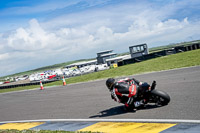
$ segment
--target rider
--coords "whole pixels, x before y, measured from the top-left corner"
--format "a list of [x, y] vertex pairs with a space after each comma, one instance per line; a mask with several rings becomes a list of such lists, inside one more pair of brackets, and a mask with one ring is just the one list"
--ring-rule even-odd
[[111, 98], [115, 100], [117, 102], [125, 104], [125, 108], [128, 110], [133, 110], [135, 108], [139, 107], [144, 104], [145, 101], [140, 99], [136, 99], [138, 98], [137, 96], [142, 94], [146, 91], [149, 91], [150, 89], [150, 85], [148, 83], [144, 82], [140, 82], [134, 78], [129, 78], [123, 79], [119, 81], [115, 82], [115, 79], [113, 78], [108, 78], [106, 82], [106, 85], [109, 90], [110, 90], [111, 94]]

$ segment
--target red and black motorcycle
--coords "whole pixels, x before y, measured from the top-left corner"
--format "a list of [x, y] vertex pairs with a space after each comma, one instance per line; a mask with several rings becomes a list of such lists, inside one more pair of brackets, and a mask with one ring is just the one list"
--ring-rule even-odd
[[153, 81], [152, 85], [151, 86], [148, 91], [144, 92], [143, 94], [138, 96], [139, 101], [140, 100], [144, 100], [144, 102], [145, 100], [144, 105], [147, 105], [149, 103], [155, 103], [155, 105], [159, 106], [163, 106], [167, 105], [170, 101], [170, 97], [166, 92], [159, 90], [157, 90], [155, 89], [156, 85], [156, 81]]

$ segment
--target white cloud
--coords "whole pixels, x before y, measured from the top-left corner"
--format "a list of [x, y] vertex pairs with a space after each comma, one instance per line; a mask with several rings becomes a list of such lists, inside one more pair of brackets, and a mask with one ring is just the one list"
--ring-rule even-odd
[[169, 17], [176, 13], [176, 6], [170, 6], [168, 5], [158, 9], [143, 3], [136, 3], [135, 5], [129, 4], [117, 5], [113, 7], [109, 7], [101, 9], [91, 10], [59, 16], [45, 22], [40, 22], [36, 19], [29, 20], [29, 26], [19, 28], [7, 35], [0, 34], [0, 61], [5, 64], [0, 66], [1, 71], [5, 69], [6, 63], [10, 68], [14, 65], [16, 69], [12, 71], [23, 70], [34, 68], [38, 66], [43, 66], [62, 62], [82, 58], [94, 58], [97, 52], [104, 50], [111, 49], [118, 53], [123, 52], [128, 52], [128, 47], [131, 45], [135, 45], [141, 43], [147, 43], [150, 47], [163, 44], [166, 44], [184, 41], [189, 41], [193, 39], [199, 39], [200, 33], [199, 34], [200, 24], [199, 18], [194, 21], [190, 20], [190, 16], [186, 16], [182, 19], [178, 18]]
[[3, 53], [5, 54], [0, 54], [0, 62], [1, 60], [5, 60], [9, 59], [9, 53]]
[[42, 49], [46, 47], [54, 41], [56, 41], [54, 34], [48, 33], [47, 33], [41, 28], [36, 19], [31, 19], [29, 25], [30, 23], [30, 27], [26, 29], [22, 28], [17, 29], [15, 33], [10, 35], [7, 40], [8, 40], [8, 44], [12, 49], [17, 50], [29, 51]]

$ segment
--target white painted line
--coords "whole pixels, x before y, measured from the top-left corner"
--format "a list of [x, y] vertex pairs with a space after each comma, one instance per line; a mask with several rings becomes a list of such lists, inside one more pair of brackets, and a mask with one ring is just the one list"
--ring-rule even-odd
[[200, 125], [200, 120], [189, 120], [173, 119], [40, 119], [36, 120], [28, 120], [12, 121], [8, 121], [0, 122], [0, 124], [7, 123], [14, 123], [31, 122], [135, 122], [152, 123], [199, 123]]

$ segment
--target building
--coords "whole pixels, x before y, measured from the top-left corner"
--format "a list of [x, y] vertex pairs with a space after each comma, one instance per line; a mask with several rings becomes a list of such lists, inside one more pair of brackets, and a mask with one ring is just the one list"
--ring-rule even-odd
[[92, 65], [96, 65], [97, 64], [97, 60], [95, 59], [96, 60], [84, 61], [83, 61], [75, 63], [65, 66], [65, 68], [70, 68], [75, 67], [80, 68], [86, 66]]
[[[97, 63], [99, 64], [103, 64], [107, 63], [106, 60], [109, 59], [116, 57], [117, 54], [112, 52], [114, 51], [112, 50], [105, 50], [107, 51], [102, 51], [98, 53], [97, 54]], [[108, 65], [110, 65], [109, 63]]]
[[131, 58], [141, 57], [141, 56], [149, 54], [149, 50], [148, 49], [147, 44], [139, 44], [141, 45], [130, 46], [129, 48], [131, 56]]
[[131, 57], [129, 53], [128, 55], [120, 56], [108, 59], [106, 59], [107, 64], [110, 66], [112, 64], [118, 64], [118, 63], [123, 61], [124, 60], [132, 58]]
[[94, 65], [107, 64], [109, 66], [113, 64], [118, 64], [120, 66], [126, 64], [133, 63], [135, 58], [143, 56], [148, 54], [149, 52], [147, 45], [148, 44], [139, 44], [141, 45], [129, 46], [130, 54], [122, 56], [118, 56], [118, 58], [116, 53], [113, 53], [113, 50], [109, 50], [101, 51], [97, 53], [97, 56], [95, 60], [85, 61], [83, 61], [68, 65], [66, 68], [70, 68], [74, 67], [79, 68], [86, 66]]

